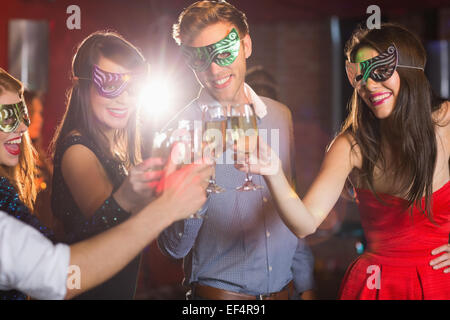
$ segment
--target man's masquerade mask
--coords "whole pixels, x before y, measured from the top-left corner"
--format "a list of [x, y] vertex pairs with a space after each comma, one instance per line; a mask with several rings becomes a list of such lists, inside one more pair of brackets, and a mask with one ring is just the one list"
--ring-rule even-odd
[[6, 133], [14, 132], [20, 124], [22, 120], [27, 127], [30, 125], [30, 121], [26, 105], [23, 100], [19, 102], [14, 104], [10, 104], [0, 105], [0, 130]]
[[377, 82], [382, 82], [388, 80], [394, 73], [397, 67], [418, 69], [423, 71], [424, 69], [420, 67], [402, 65], [398, 64], [398, 52], [395, 45], [391, 45], [387, 50], [372, 58], [358, 63], [352, 63], [346, 60], [346, 70], [348, 78], [352, 86], [357, 89], [366, 84], [369, 78]]
[[234, 27], [225, 38], [213, 44], [202, 47], [191, 47], [182, 45], [182, 51], [187, 61], [187, 63], [195, 72], [204, 72], [211, 64], [213, 62], [220, 66], [228, 66], [234, 62], [238, 55], [240, 47], [240, 41], [239, 34]]

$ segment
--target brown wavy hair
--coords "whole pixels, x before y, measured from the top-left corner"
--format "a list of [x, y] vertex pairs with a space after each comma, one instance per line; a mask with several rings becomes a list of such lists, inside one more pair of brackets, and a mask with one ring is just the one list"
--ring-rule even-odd
[[[19, 161], [17, 165], [13, 167], [4, 165], [0, 165], [0, 175], [8, 179], [10, 183], [14, 186], [19, 195], [19, 198], [32, 212], [34, 207], [34, 202], [36, 198], [37, 192], [36, 186], [34, 180], [35, 168], [35, 151], [32, 145], [28, 132], [25, 132], [22, 136], [22, 141], [20, 146], [21, 150], [19, 157]], [[21, 100], [24, 100], [23, 95], [23, 91], [24, 91], [22, 83], [0, 67], [0, 95], [7, 91], [16, 93]]]
[[178, 44], [187, 43], [201, 31], [201, 30], [210, 25], [221, 22], [230, 23], [236, 27], [242, 40], [242, 38], [249, 34], [249, 27], [246, 16], [244, 13], [225, 1], [197, 1], [188, 7], [179, 15], [177, 23], [173, 25], [173, 31], [172, 36]]
[[[437, 122], [433, 120], [432, 113], [440, 109], [445, 100], [435, 95], [427, 78], [422, 70], [398, 67], [397, 71], [400, 78], [400, 87], [395, 106], [390, 116], [382, 121], [387, 121], [387, 125], [382, 127], [385, 132], [381, 132], [380, 120], [376, 117], [355, 90], [349, 103], [350, 112], [341, 131], [351, 134], [361, 151], [362, 157], [362, 167], [358, 174], [360, 181], [366, 186], [380, 199], [374, 190], [373, 183], [373, 176], [375, 167], [380, 164], [383, 172], [387, 172], [387, 164], [384, 146], [391, 152], [393, 163], [390, 163], [396, 181], [400, 181], [399, 186], [393, 191], [403, 195], [410, 210], [415, 205], [432, 220], [431, 200], [433, 177], [436, 162], [437, 152], [435, 129]], [[412, 33], [402, 26], [395, 24], [382, 24], [380, 29], [369, 29], [357, 28], [345, 46], [345, 53], [349, 61], [354, 62], [357, 51], [361, 48], [366, 47], [372, 48], [380, 53], [386, 50], [391, 44], [395, 44], [399, 53], [399, 64], [420, 67], [424, 68], [426, 63], [426, 52], [420, 40]], [[425, 207], [422, 206], [422, 198], [425, 193]], [[387, 137], [386, 141], [382, 140], [382, 136]]]
[[[101, 57], [105, 57], [133, 71], [142, 72], [146, 71], [147, 65], [143, 56], [139, 50], [117, 33], [110, 31], [97, 31], [86, 38], [80, 43], [73, 58], [71, 76], [73, 80], [73, 86], [69, 89], [66, 110], [61, 123], [57, 128], [50, 146], [51, 152], [54, 158], [56, 150], [68, 135], [77, 132], [86, 137], [93, 139], [95, 143], [102, 151], [105, 156], [112, 160], [119, 160], [124, 163], [126, 167], [134, 166], [141, 161], [140, 140], [138, 116], [138, 108], [131, 114], [126, 128], [116, 130], [112, 144], [98, 126], [90, 101], [90, 93], [91, 81], [76, 79], [91, 79], [92, 72], [94, 64], [97, 64]], [[117, 155], [112, 154], [111, 145], [116, 147]]]

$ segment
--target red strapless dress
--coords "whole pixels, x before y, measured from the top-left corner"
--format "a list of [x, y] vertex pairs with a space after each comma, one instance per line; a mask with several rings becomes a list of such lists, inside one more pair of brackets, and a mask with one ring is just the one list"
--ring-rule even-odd
[[441, 188], [433, 193], [432, 204], [435, 225], [415, 208], [412, 214], [404, 209], [405, 199], [385, 194], [379, 196], [390, 205], [386, 206], [379, 202], [369, 190], [357, 190], [358, 205], [362, 224], [367, 241], [367, 250], [353, 262], [348, 269], [342, 282], [339, 294], [340, 299], [398, 300], [399, 299], [450, 299], [450, 273], [443, 273], [444, 268], [435, 270], [429, 265], [430, 261], [441, 255], [432, 256], [431, 251], [449, 242], [450, 224], [450, 180]]

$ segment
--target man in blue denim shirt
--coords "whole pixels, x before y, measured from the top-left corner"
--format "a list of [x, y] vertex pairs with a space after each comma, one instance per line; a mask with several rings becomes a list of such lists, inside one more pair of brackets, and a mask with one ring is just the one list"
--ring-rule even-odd
[[[240, 192], [235, 189], [244, 182], [245, 174], [237, 170], [228, 160], [224, 164], [216, 164], [216, 182], [227, 190], [223, 193], [211, 194], [203, 211], [203, 219], [188, 219], [174, 224], [162, 232], [158, 240], [159, 247], [166, 254], [177, 259], [184, 258], [185, 285], [191, 288], [190, 297], [196, 299], [295, 299], [303, 292], [313, 288], [313, 257], [305, 242], [292, 234], [279, 217], [267, 186], [262, 176], [253, 176], [254, 182], [265, 187], [256, 191]], [[176, 126], [177, 120], [202, 120], [201, 106], [213, 102], [252, 103], [257, 117], [259, 131], [267, 130], [268, 143], [279, 143], [279, 154], [284, 171], [290, 174], [289, 179], [293, 180], [294, 153], [293, 128], [291, 113], [285, 105], [268, 98], [258, 96], [245, 82], [246, 60], [251, 54], [252, 46], [245, 14], [226, 2], [200, 1], [193, 4], [181, 13], [178, 23], [174, 25], [174, 38], [181, 46], [189, 64], [203, 88], [198, 97], [175, 116], [167, 126]], [[232, 150], [227, 150], [225, 157], [232, 160]], [[237, 32], [237, 41], [232, 35]], [[279, 135], [272, 136], [273, 131]]]

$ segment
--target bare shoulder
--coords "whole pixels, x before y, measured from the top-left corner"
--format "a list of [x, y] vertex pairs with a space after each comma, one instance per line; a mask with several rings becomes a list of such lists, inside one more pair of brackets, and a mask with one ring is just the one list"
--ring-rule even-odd
[[82, 213], [87, 217], [91, 217], [112, 192], [113, 188], [103, 167], [93, 151], [81, 144], [76, 144], [69, 147], [65, 152], [62, 159], [61, 169], [64, 180], [69, 189], [74, 200], [79, 207]]
[[362, 160], [361, 151], [354, 137], [348, 132], [344, 132], [336, 136], [330, 144], [327, 149], [327, 154], [333, 154], [334, 157], [340, 157], [349, 159], [352, 167], [362, 168]]
[[71, 162], [78, 162], [81, 164], [88, 162], [94, 158], [96, 159], [94, 152], [87, 147], [81, 144], [75, 144], [71, 146], [64, 152], [63, 159], [63, 161], [70, 163]]
[[71, 175], [80, 175], [82, 176], [90, 174], [94, 171], [103, 171], [100, 163], [94, 152], [85, 146], [81, 144], [76, 144], [71, 146], [65, 151], [63, 156], [61, 165], [62, 171], [64, 176]]
[[436, 123], [436, 129], [439, 136], [444, 140], [444, 144], [447, 146], [447, 150], [450, 150], [450, 101], [446, 101], [442, 104], [441, 108], [433, 113], [433, 117]]
[[450, 128], [450, 101], [445, 101], [438, 110], [434, 111], [432, 116], [434, 120], [439, 127], [445, 127], [446, 129]]

